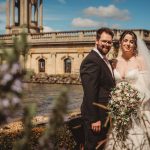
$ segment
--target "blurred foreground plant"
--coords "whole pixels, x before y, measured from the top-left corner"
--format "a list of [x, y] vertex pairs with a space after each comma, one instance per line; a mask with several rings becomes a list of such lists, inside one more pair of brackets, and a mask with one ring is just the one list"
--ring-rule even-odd
[[[66, 126], [64, 126], [64, 115], [66, 114], [67, 110], [67, 108], [68, 98], [66, 89], [63, 89], [63, 90], [60, 94], [58, 98], [54, 101], [54, 105], [50, 118], [49, 123], [44, 135], [40, 138], [39, 143], [40, 144], [39, 149], [46, 150], [55, 150], [66, 149], [71, 149], [73, 150], [75, 146], [75, 143], [72, 134]], [[70, 141], [69, 143], [67, 142]]]
[[0, 124], [7, 122], [9, 118], [11, 118], [21, 103], [21, 99], [23, 91], [23, 87], [21, 81], [22, 78], [24, 73], [23, 74], [24, 71], [21, 66], [19, 61], [21, 53], [25, 56], [27, 52], [28, 48], [27, 43], [26, 36], [23, 32], [20, 36], [20, 39], [14, 38], [14, 43], [12, 47], [13, 48], [5, 47], [7, 46], [3, 43], [1, 43], [0, 48], [1, 57], [0, 74]]
[[23, 138], [17, 141], [14, 146], [13, 150], [27, 150], [32, 149], [31, 147], [33, 146], [29, 144], [32, 136], [32, 131], [33, 125], [32, 120], [36, 113], [36, 106], [32, 104], [32, 105], [29, 106], [24, 108], [24, 112], [22, 120], [24, 129], [23, 130]]
[[[0, 52], [2, 60], [2, 64], [0, 66], [0, 124], [5, 123], [7, 122], [9, 118], [11, 118], [21, 105], [21, 101], [23, 94], [23, 85], [21, 81], [25, 73], [25, 63], [26, 57], [28, 50], [27, 40], [25, 34], [22, 34], [19, 39], [15, 38], [14, 39], [14, 43], [12, 47], [13, 48], [6, 48], [4, 42], [0, 47]], [[38, 148], [43, 150], [64, 149], [70, 149], [74, 150], [75, 144], [72, 134], [66, 126], [64, 126], [64, 115], [66, 114], [67, 110], [67, 106], [68, 100], [67, 91], [65, 88], [60, 94], [58, 98], [54, 101], [54, 105], [50, 118], [48, 126], [44, 134], [40, 139], [39, 141]], [[31, 106], [24, 107], [24, 112], [22, 120], [23, 124], [23, 135], [22, 139], [18, 140], [15, 144], [13, 148], [15, 150], [29, 150], [33, 149], [32, 145], [29, 145], [30, 141], [32, 137], [32, 128], [33, 130], [32, 120], [34, 116], [36, 111], [35, 110], [36, 106]], [[20, 65], [20, 57], [23, 56], [24, 60], [23, 66]]]

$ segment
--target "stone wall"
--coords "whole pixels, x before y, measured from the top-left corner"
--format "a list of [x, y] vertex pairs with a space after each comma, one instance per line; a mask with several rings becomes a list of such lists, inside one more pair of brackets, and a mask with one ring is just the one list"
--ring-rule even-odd
[[30, 79], [25, 79], [24, 82], [38, 83], [42, 83], [55, 84], [81, 84], [80, 76], [77, 74], [67, 74], [61, 75], [57, 74], [59, 75], [55, 75], [39, 74], [35, 74], [37, 75], [33, 75]]

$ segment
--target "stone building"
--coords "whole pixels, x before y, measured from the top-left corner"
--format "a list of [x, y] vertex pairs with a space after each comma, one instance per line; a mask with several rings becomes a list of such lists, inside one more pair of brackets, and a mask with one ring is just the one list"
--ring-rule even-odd
[[[74, 31], [52, 32], [43, 32], [43, 0], [6, 0], [6, 34], [0, 35], [0, 40], [4, 41], [8, 47], [13, 45], [13, 37], [18, 37], [22, 31], [26, 32], [27, 36], [28, 44], [29, 42], [30, 48], [28, 54], [27, 61], [25, 65], [27, 69], [32, 70], [37, 74], [40, 73], [45, 73], [54, 75], [55, 74], [78, 74], [80, 65], [82, 61], [92, 48], [94, 47], [96, 30], [86, 30]], [[123, 30], [113, 29], [114, 33], [114, 37], [113, 46], [111, 51], [108, 56], [110, 57], [114, 57], [115, 52], [118, 51], [118, 39]], [[143, 39], [146, 43], [150, 50], [150, 30], [134, 29], [133, 31]]]

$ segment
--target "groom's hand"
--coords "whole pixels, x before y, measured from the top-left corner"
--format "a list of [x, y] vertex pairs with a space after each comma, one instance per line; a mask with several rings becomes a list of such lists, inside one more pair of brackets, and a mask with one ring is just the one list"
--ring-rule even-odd
[[98, 121], [91, 124], [91, 129], [95, 132], [100, 132], [101, 128], [101, 121]]

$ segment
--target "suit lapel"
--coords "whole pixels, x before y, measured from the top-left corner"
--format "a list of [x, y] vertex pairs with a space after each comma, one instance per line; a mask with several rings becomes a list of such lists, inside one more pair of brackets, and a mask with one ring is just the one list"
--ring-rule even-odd
[[114, 82], [114, 77], [111, 72], [108, 66], [105, 62], [99, 55], [98, 53], [92, 50], [92, 52], [96, 55], [98, 59], [97, 59], [100, 63], [104, 64], [102, 65], [106, 67], [103, 68], [105, 68], [108, 73], [108, 74], [112, 79]]

